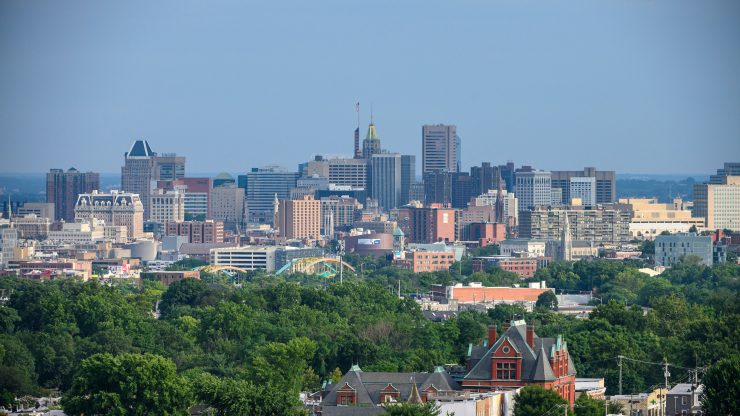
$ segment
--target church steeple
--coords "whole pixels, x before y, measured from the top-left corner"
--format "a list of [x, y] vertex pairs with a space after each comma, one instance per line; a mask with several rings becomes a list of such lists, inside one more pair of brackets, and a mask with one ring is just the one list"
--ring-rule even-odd
[[572, 238], [569, 221], [568, 212], [565, 210], [564, 215], [563, 228], [561, 238], [561, 254], [562, 260], [567, 261], [572, 261]]

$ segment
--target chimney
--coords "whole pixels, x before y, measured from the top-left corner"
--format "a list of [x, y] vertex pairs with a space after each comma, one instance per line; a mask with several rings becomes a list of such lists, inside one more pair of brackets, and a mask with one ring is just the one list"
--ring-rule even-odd
[[495, 343], [497, 339], [497, 326], [498, 325], [494, 324], [493, 325], [489, 325], [488, 330], [488, 348], [492, 347]]
[[526, 341], [530, 348], [534, 349], [534, 325], [532, 324], [527, 324], [526, 331]]
[[506, 320], [504, 323], [503, 330], [504, 334], [509, 329], [510, 325], [510, 320]]

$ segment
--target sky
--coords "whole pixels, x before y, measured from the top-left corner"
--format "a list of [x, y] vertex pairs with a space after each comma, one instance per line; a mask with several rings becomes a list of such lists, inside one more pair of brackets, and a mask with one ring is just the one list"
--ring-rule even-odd
[[578, 169], [588, 166], [625, 173], [711, 173], [727, 161], [740, 161], [740, 1], [733, 0], [299, 1], [55, 1], [4, 0], [0, 2], [0, 172], [43, 172], [55, 167], [118, 173], [125, 153], [135, 139], [147, 139], [155, 152], [175, 152], [187, 157], [187, 172], [244, 172], [253, 167], [276, 163], [291, 168], [315, 155], [351, 155], [357, 118], [355, 103], [360, 101], [361, 131], [364, 138], [372, 107], [383, 149], [420, 156], [422, 124], [455, 124], [462, 141], [462, 163], [465, 168], [483, 162], [527, 164], [543, 169]]

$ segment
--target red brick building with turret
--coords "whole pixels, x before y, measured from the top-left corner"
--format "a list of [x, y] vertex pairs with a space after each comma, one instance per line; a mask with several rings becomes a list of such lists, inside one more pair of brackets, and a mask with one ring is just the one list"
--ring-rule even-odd
[[515, 388], [531, 385], [539, 385], [545, 388], [555, 390], [573, 406], [575, 399], [575, 367], [569, 354], [567, 344], [560, 335], [556, 338], [540, 338], [535, 334], [533, 325], [528, 325], [521, 319], [505, 325], [503, 334], [499, 338], [495, 324], [489, 328], [487, 343], [482, 346], [471, 349], [467, 363], [469, 371], [461, 382], [461, 386], [467, 390], [483, 392], [496, 389]]

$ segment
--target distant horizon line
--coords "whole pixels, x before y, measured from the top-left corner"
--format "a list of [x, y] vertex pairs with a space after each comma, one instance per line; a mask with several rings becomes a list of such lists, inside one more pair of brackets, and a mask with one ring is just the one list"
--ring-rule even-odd
[[[708, 177], [716, 173], [689, 173], [681, 172], [659, 173], [653, 173], [639, 172], [635, 173], [631, 172], [621, 172], [615, 171], [617, 176], [623, 175], [634, 176], [684, 176], [693, 178], [700, 177]], [[32, 172], [0, 172], [0, 176], [20, 175], [25, 176], [46, 175], [48, 171], [41, 172], [36, 171]], [[226, 170], [224, 171], [198, 172], [194, 172], [190, 175], [186, 175], [186, 177], [211, 176], [216, 176], [221, 173], [225, 172], [231, 174], [236, 172]], [[106, 176], [121, 175], [120, 172], [100, 172], [92, 170], [79, 170], [83, 173], [90, 172]], [[545, 171], [561, 171], [561, 169], [551, 169]], [[242, 174], [251, 173], [248, 171], [243, 171], [243, 173], [236, 173], [236, 174]], [[459, 172], [467, 172], [466, 170], [462, 170]]]

